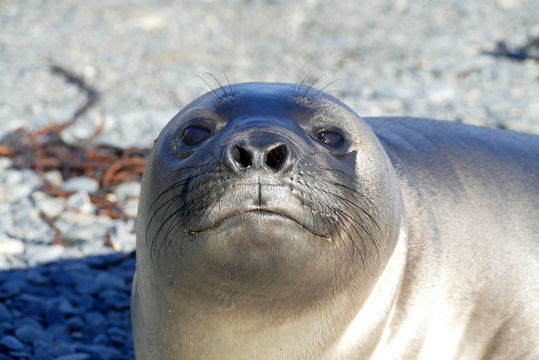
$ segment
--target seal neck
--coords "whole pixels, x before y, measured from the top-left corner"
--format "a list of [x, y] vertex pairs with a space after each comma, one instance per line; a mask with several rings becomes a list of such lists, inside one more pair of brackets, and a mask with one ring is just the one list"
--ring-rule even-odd
[[357, 314], [352, 320], [336, 344], [323, 359], [336, 359], [356, 357], [365, 357], [369, 354], [373, 354], [389, 335], [388, 324], [395, 310], [405, 272], [408, 244], [408, 231], [405, 216], [402, 216], [398, 240], [392, 255], [366, 301]]

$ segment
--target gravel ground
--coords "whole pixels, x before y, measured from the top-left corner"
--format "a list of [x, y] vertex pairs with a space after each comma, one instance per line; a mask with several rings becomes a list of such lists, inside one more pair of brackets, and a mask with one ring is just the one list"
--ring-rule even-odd
[[130, 289], [135, 257], [116, 254], [105, 256], [92, 256], [81, 260], [77, 259], [62, 261], [30, 268], [0, 272], [0, 353], [0, 360], [17, 359], [50, 360], [133, 359], [133, 350], [129, 314]]
[[[293, 82], [320, 77], [319, 86], [329, 85], [328, 90], [364, 116], [395, 115], [422, 116], [503, 128], [539, 134], [539, 60], [516, 61], [486, 54], [501, 41], [516, 49], [539, 35], [539, 3], [535, 0], [497, 0], [481, 1], [447, 0], [317, 1], [247, 0], [211, 1], [207, 0], [161, 1], [123, 0], [91, 1], [1, 0], [0, 13], [0, 137], [21, 126], [33, 130], [51, 123], [66, 121], [85, 100], [83, 92], [49, 71], [49, 61], [76, 72], [100, 92], [101, 101], [66, 133], [66, 141], [81, 142], [104, 120], [106, 126], [97, 141], [122, 146], [149, 146], [163, 125], [182, 107], [215, 83], [208, 71], [222, 81], [274, 81]], [[54, 198], [40, 190], [43, 179], [31, 171], [10, 169], [10, 160], [0, 158], [0, 270], [0, 326], [0, 359], [22, 358], [71, 360], [132, 357], [127, 300], [133, 268], [133, 258], [111, 260], [112, 253], [134, 250], [133, 221], [113, 220], [96, 212], [87, 195], [95, 191], [96, 182], [85, 178], [64, 181], [56, 171], [45, 174], [47, 181], [76, 192], [67, 200]], [[128, 213], [135, 216], [139, 184], [130, 183], [117, 187], [111, 195], [120, 200]], [[55, 220], [65, 246], [54, 245], [54, 233], [39, 215], [40, 210]]]

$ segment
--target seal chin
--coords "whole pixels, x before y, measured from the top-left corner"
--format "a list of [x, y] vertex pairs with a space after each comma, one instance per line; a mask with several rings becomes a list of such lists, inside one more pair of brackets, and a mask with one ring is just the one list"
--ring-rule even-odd
[[[254, 209], [236, 209], [229, 212], [227, 214], [211, 224], [211, 225], [201, 229], [187, 231], [192, 234], [197, 234], [208, 233], [218, 231], [222, 231], [228, 228], [232, 228], [239, 222], [243, 223], [248, 222], [255, 222], [259, 226], [265, 222], [284, 226], [289, 228], [293, 227], [311, 234], [312, 236], [326, 240], [331, 242], [331, 237], [326, 233], [322, 233], [311, 224], [306, 222], [303, 222], [292, 214], [275, 209], [261, 208]], [[267, 230], [272, 229], [268, 225]]]

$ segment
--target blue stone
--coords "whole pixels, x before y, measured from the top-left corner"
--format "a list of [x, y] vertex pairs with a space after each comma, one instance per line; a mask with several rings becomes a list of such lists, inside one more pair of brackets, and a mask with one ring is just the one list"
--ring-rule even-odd
[[70, 297], [70, 301], [76, 306], [82, 308], [82, 311], [90, 311], [94, 306], [94, 298], [88, 295], [83, 295], [81, 296], [72, 296]]
[[24, 309], [25, 315], [30, 315], [35, 316], [43, 314], [45, 310], [43, 306], [43, 297], [37, 296], [33, 294], [23, 293], [25, 294], [20, 294], [17, 298], [18, 302], [17, 307]]
[[83, 322], [79, 317], [72, 317], [66, 322], [70, 329], [73, 330], [78, 330], [82, 329], [85, 324]]
[[47, 323], [47, 324], [51, 325], [63, 323], [65, 319], [64, 315], [61, 311], [56, 308], [49, 308], [45, 313], [45, 319]]
[[10, 356], [11, 356], [15, 359], [21, 360], [22, 359], [27, 359], [31, 357], [32, 356], [30, 352], [26, 351], [10, 351]]
[[43, 339], [37, 339], [33, 344], [35, 355], [40, 354], [40, 355], [47, 351], [50, 347], [51, 346], [49, 342], [50, 341], [46, 341]]
[[51, 271], [51, 279], [58, 284], [62, 285], [66, 285], [69, 286], [74, 284], [74, 281], [70, 273], [63, 269], [56, 269], [58, 270]]
[[121, 352], [115, 348], [102, 345], [82, 345], [78, 347], [78, 351], [85, 352], [94, 356], [94, 358], [100, 359], [107, 360], [117, 359], [121, 357]]
[[86, 360], [90, 358], [90, 355], [86, 353], [72, 353], [74, 354], [69, 354], [58, 357], [56, 360]]
[[122, 336], [124, 337], [126, 333], [125, 330], [116, 327], [112, 327], [108, 329], [107, 332], [110, 336]]
[[28, 343], [32, 343], [36, 341], [47, 337], [46, 333], [43, 329], [30, 325], [23, 325], [15, 330], [15, 334], [17, 338], [24, 342]]
[[103, 272], [99, 274], [98, 274], [95, 281], [98, 283], [101, 288], [112, 288], [121, 289], [125, 288], [125, 281], [120, 277], [111, 273]]
[[101, 297], [104, 301], [105, 305], [117, 310], [129, 308], [130, 304], [130, 295], [119, 291], [113, 290], [108, 290], [101, 293]]
[[89, 275], [74, 274], [73, 277], [74, 278], [76, 291], [80, 294], [87, 295], [96, 293], [99, 289], [99, 285], [95, 282], [93, 277]]
[[38, 285], [43, 285], [45, 284], [50, 280], [46, 277], [40, 272], [36, 270], [28, 270], [27, 276], [26, 277], [29, 282]]
[[0, 324], [0, 333], [3, 334], [7, 332], [11, 332], [13, 329], [13, 324], [9, 322], [3, 322], [1, 323]]
[[55, 343], [54, 346], [50, 347], [46, 352], [50, 355], [49, 359], [56, 359], [61, 356], [75, 353], [77, 344], [75, 344], [68, 342], [62, 342], [58, 343]]
[[102, 314], [98, 312], [90, 312], [85, 315], [86, 324], [89, 326], [94, 327], [100, 327], [104, 325], [105, 320], [104, 316]]
[[101, 345], [108, 344], [108, 337], [103, 334], [98, 334], [92, 341], [93, 344]]
[[11, 350], [19, 351], [24, 349], [24, 345], [15, 337], [10, 335], [4, 335], [0, 340], [0, 344]]
[[4, 283], [0, 289], [0, 298], [4, 298], [11, 297], [21, 292], [21, 291], [24, 287], [26, 285], [25, 281], [16, 279], [11, 279]]
[[63, 270], [68, 272], [71, 273], [88, 273], [92, 270], [91, 269], [87, 263], [79, 261], [72, 261], [74, 262], [67, 263], [63, 265]]
[[64, 314], [67, 315], [72, 315], [78, 312], [76, 310], [70, 302], [66, 299], [61, 299], [58, 305], [58, 310]]
[[7, 308], [6, 306], [1, 303], [0, 304], [0, 323], [6, 321], [10, 321], [12, 317], [10, 312]]
[[60, 324], [54, 324], [50, 326], [45, 331], [56, 339], [59, 339], [64, 338], [69, 335], [68, 328], [62, 323]]
[[25, 293], [18, 296], [18, 300], [30, 304], [42, 304], [43, 300], [42, 297], [27, 293]]
[[43, 328], [40, 322], [38, 322], [35, 318], [29, 317], [25, 317], [23, 318], [19, 318], [14, 320], [13, 323], [16, 328], [17, 328], [21, 327], [25, 325], [29, 325], [37, 328], [41, 330], [43, 329]]

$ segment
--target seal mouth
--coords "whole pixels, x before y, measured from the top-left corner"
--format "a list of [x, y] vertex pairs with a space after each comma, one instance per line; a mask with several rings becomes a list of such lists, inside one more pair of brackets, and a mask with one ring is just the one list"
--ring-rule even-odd
[[328, 236], [323, 234], [317, 233], [310, 229], [306, 225], [291, 217], [284, 213], [275, 210], [269, 209], [260, 208], [256, 209], [239, 210], [232, 212], [221, 218], [207, 227], [202, 229], [196, 230], [189, 230], [188, 232], [192, 234], [199, 234], [213, 231], [217, 231], [220, 227], [224, 226], [227, 222], [235, 218], [243, 216], [248, 216], [253, 215], [259, 218], [280, 218], [286, 221], [294, 223], [305, 231], [311, 234], [316, 237], [331, 241], [331, 238]]

